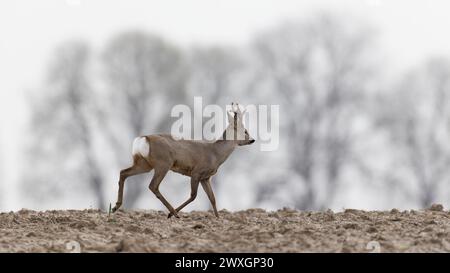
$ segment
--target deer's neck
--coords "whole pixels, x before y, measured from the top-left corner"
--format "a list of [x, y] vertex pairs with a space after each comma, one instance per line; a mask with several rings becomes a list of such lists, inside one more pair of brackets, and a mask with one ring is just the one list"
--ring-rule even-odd
[[214, 154], [215, 154], [218, 161], [218, 165], [220, 166], [229, 156], [234, 150], [236, 146], [237, 145], [235, 141], [220, 139], [218, 140], [212, 144], [213, 146]]

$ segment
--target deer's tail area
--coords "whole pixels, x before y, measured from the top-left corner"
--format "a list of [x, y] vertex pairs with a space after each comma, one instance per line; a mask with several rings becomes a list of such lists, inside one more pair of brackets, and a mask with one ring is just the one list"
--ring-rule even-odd
[[143, 157], [147, 157], [149, 155], [150, 151], [150, 146], [148, 141], [146, 137], [138, 137], [134, 139], [132, 147], [132, 155], [134, 156], [139, 155]]

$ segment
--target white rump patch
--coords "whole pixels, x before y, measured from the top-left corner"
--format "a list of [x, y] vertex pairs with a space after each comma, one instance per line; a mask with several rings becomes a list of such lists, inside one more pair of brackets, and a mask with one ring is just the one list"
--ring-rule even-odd
[[149, 143], [148, 143], [146, 138], [144, 137], [138, 137], [134, 139], [132, 147], [132, 154], [135, 155], [140, 155], [144, 157], [148, 156], [150, 149]]

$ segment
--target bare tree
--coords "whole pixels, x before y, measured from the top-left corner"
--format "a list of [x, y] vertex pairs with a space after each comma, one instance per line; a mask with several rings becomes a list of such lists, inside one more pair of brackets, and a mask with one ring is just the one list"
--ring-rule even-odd
[[[166, 106], [185, 102], [185, 80], [187, 76], [184, 59], [181, 52], [174, 46], [158, 37], [141, 32], [136, 31], [123, 33], [113, 38], [109, 43], [103, 54], [103, 63], [106, 87], [104, 112], [99, 114], [106, 120], [102, 124], [104, 133], [115, 153], [115, 157], [119, 166], [126, 166], [130, 162], [123, 156], [128, 154], [131, 148], [129, 144], [135, 137], [153, 132], [170, 130], [170, 107]], [[127, 184], [126, 197], [128, 207], [132, 207], [142, 192], [142, 188], [135, 181]]]
[[191, 71], [189, 79], [189, 95], [195, 95], [202, 96], [204, 104], [228, 104], [232, 101], [226, 101], [232, 98], [234, 85], [238, 82], [238, 77], [244, 64], [237, 49], [222, 47], [218, 47], [200, 48], [198, 47], [192, 50], [190, 57], [189, 67]]
[[265, 80], [263, 84], [271, 91], [269, 95], [273, 101], [279, 102], [282, 107], [283, 137], [286, 141], [289, 168], [293, 173], [281, 175], [278, 185], [268, 180], [259, 192], [259, 200], [267, 198], [283, 185], [290, 189], [287, 193], [294, 206], [300, 209], [322, 209], [330, 205], [339, 185], [344, 168], [348, 165], [352, 150], [353, 136], [352, 131], [354, 118], [358, 115], [359, 103], [367, 88], [368, 78], [372, 70], [367, 58], [370, 41], [368, 27], [355, 27], [354, 23], [324, 14], [306, 23], [289, 23], [258, 37], [254, 44]]
[[402, 195], [422, 207], [427, 207], [444, 196], [440, 194], [450, 178], [450, 171], [448, 167], [450, 163], [450, 147], [449, 143], [450, 135], [450, 61], [441, 58], [429, 61], [421, 67], [407, 74], [392, 94], [384, 95], [382, 102], [382, 107], [379, 107], [377, 125], [388, 132], [392, 145], [391, 152], [397, 163], [398, 167], [389, 169], [387, 175], [389, 183], [393, 183], [400, 188]]
[[[106, 207], [102, 187], [103, 183], [101, 173], [101, 169], [97, 161], [94, 142], [93, 119], [95, 111], [95, 101], [91, 99], [93, 91], [90, 83], [89, 72], [89, 48], [81, 41], [68, 42], [57, 49], [51, 63], [46, 84], [37, 97], [33, 97], [30, 102], [31, 108], [31, 128], [28, 140], [31, 144], [29, 148], [28, 169], [34, 170], [27, 172], [24, 185], [29, 193], [37, 198], [69, 194], [71, 189], [80, 187], [92, 190], [97, 207], [102, 208]], [[49, 195], [41, 191], [49, 191], [53, 193]]]

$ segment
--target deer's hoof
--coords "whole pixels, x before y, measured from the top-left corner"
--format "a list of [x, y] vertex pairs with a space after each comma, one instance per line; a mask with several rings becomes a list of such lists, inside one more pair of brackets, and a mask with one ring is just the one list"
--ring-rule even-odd
[[170, 217], [175, 216], [177, 218], [179, 218], [178, 214], [174, 214], [171, 212], [168, 214], [168, 218], [172, 218]]
[[112, 208], [112, 212], [115, 213], [120, 207], [120, 205], [117, 205]]

